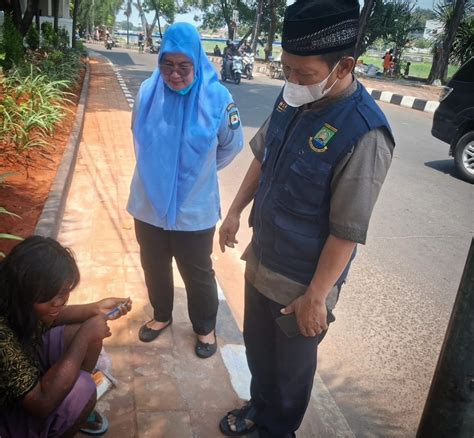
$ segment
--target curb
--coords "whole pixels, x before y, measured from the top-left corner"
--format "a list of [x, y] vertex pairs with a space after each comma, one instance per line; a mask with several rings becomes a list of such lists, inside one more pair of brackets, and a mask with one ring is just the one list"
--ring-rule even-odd
[[439, 105], [439, 101], [430, 101], [422, 99], [417, 98], [412, 96], [406, 96], [386, 91], [377, 90], [369, 88], [365, 88], [368, 92], [375, 100], [379, 100], [383, 102], [389, 103], [407, 108], [430, 113], [434, 113]]
[[47, 237], [57, 238], [67, 199], [74, 171], [84, 123], [84, 119], [90, 80], [90, 72], [89, 59], [87, 58], [85, 74], [81, 93], [77, 109], [76, 117], [71, 132], [55, 177], [50, 189], [47, 200], [44, 206], [35, 229], [34, 234], [41, 235]]
[[[407, 108], [430, 113], [434, 113], [439, 105], [439, 101], [433, 101], [421, 99], [411, 96], [402, 95], [387, 91], [378, 90], [370, 88], [365, 88], [375, 100], [379, 100], [383, 102], [401, 106]], [[256, 64], [254, 68], [258, 73], [268, 74], [268, 67], [265, 65], [260, 65]], [[219, 63], [221, 58], [213, 56], [209, 56], [209, 58], [212, 62]]]

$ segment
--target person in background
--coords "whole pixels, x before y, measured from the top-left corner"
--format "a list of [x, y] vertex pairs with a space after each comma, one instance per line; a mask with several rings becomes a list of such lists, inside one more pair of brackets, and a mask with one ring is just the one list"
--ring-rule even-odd
[[228, 165], [243, 147], [243, 137], [238, 110], [228, 90], [220, 83], [214, 68], [208, 59], [201, 44], [200, 36], [195, 27], [186, 23], [176, 23], [169, 27], [164, 35], [158, 60], [158, 69], [142, 84], [134, 106], [132, 124], [137, 164], [134, 172], [127, 209], [135, 220], [135, 230], [150, 301], [153, 308], [153, 317], [140, 328], [139, 339], [143, 342], [150, 342], [159, 336], [172, 322], [174, 292], [172, 262], [173, 256], [186, 286], [189, 316], [196, 336], [195, 353], [199, 358], [211, 357], [217, 350], [215, 327], [218, 307], [217, 286], [211, 258], [215, 226], [220, 217], [220, 204], [217, 171]]
[[217, 44], [216, 45], [214, 48], [214, 51], [213, 52], [214, 56], [218, 56], [220, 57], [222, 55], [221, 50]]
[[138, 36], [138, 44], [139, 52], [143, 52], [144, 50], [144, 36], [143, 32], [140, 32]]
[[407, 79], [409, 75], [410, 71], [411, 62], [407, 62], [405, 66], [404, 73], [404, 75], [403, 73], [405, 79]]
[[230, 43], [224, 56], [224, 66], [227, 78], [231, 77], [231, 74], [233, 62], [233, 57], [236, 56], [240, 56], [240, 53], [234, 43]]
[[0, 437], [5, 438], [29, 437], [34, 438], [72, 436], [81, 429], [85, 433], [101, 435], [107, 431], [108, 425], [106, 418], [94, 409], [96, 401], [96, 387], [90, 373], [95, 366], [102, 347], [103, 339], [111, 335], [107, 314], [122, 304], [113, 319], [119, 318], [131, 309], [131, 301], [124, 298], [108, 298], [94, 303], [79, 305], [66, 305], [70, 295], [79, 283], [80, 274], [72, 253], [53, 239], [32, 235], [16, 246], [0, 264]]
[[228, 436], [245, 435], [256, 428], [260, 438], [293, 438], [302, 421], [310, 399], [317, 362], [317, 349], [334, 318], [333, 311], [348, 273], [358, 243], [365, 244], [371, 214], [392, 160], [394, 142], [388, 122], [374, 100], [352, 74], [355, 63], [354, 53], [359, 23], [359, 0], [298, 0], [286, 9], [283, 25], [281, 61], [286, 82], [274, 105], [274, 110], [249, 144], [255, 156], [220, 228], [220, 244], [222, 251], [235, 245], [242, 211], [253, 199], [253, 206], [249, 220], [253, 229], [252, 240], [242, 257], [246, 261], [245, 282], [244, 340], [251, 377], [251, 400], [241, 408], [230, 411], [219, 423], [221, 431]]
[[385, 77], [389, 72], [391, 64], [393, 60], [393, 49], [389, 49], [389, 51], [388, 49], [383, 57], [382, 56], [383, 62], [383, 73]]

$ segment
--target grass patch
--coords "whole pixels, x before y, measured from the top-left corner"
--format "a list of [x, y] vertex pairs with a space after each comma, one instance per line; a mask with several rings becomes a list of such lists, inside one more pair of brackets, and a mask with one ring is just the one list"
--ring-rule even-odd
[[[412, 62], [410, 68], [410, 76], [423, 79], [427, 79], [431, 68], [431, 63]], [[363, 60], [365, 64], [372, 64], [382, 69], [383, 64], [383, 60], [379, 57], [372, 57], [363, 55], [359, 58]], [[454, 65], [449, 65], [448, 70], [448, 78], [452, 77], [459, 67], [460, 66]], [[403, 73], [403, 67], [402, 70]]]

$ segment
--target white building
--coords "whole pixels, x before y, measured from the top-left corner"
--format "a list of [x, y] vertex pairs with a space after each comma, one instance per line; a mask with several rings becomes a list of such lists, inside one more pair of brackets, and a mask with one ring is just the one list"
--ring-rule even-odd
[[423, 34], [423, 38], [429, 40], [434, 40], [439, 34], [443, 32], [443, 23], [439, 21], [435, 20], [427, 20], [425, 26], [424, 32]]
[[[64, 27], [68, 32], [71, 45], [73, 32], [72, 31], [72, 18], [70, 17], [69, 2], [68, 0], [59, 0], [59, 8], [58, 12], [59, 20], [59, 27]], [[53, 14], [53, 0], [39, 0], [39, 4], [40, 26], [43, 22], [47, 21], [51, 22], [52, 25], [54, 21]], [[20, 0], [21, 8], [22, 12], [24, 12], [26, 8], [27, 0]], [[0, 11], [0, 25], [4, 24], [3, 23], [4, 15], [3, 11]], [[35, 22], [35, 18], [33, 18], [33, 26]]]

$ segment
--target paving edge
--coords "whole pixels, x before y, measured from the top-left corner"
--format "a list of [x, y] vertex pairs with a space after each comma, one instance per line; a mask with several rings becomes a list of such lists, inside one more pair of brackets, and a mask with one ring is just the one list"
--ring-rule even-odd
[[[366, 88], [370, 95], [376, 100], [401, 106], [411, 109], [432, 113], [438, 108], [440, 102], [422, 99], [411, 96], [407, 96], [387, 91], [378, 90], [370, 88]], [[268, 67], [265, 65], [256, 65], [255, 68], [257, 72], [261, 73], [268, 74]], [[221, 61], [221, 58], [213, 56], [209, 56], [210, 60], [217, 63]]]
[[48, 197], [34, 231], [35, 234], [47, 237], [57, 238], [59, 231], [74, 171], [82, 133], [90, 80], [90, 71], [89, 58], [86, 59], [86, 71], [83, 82], [82, 89], [73, 126], [59, 166], [49, 192]]

